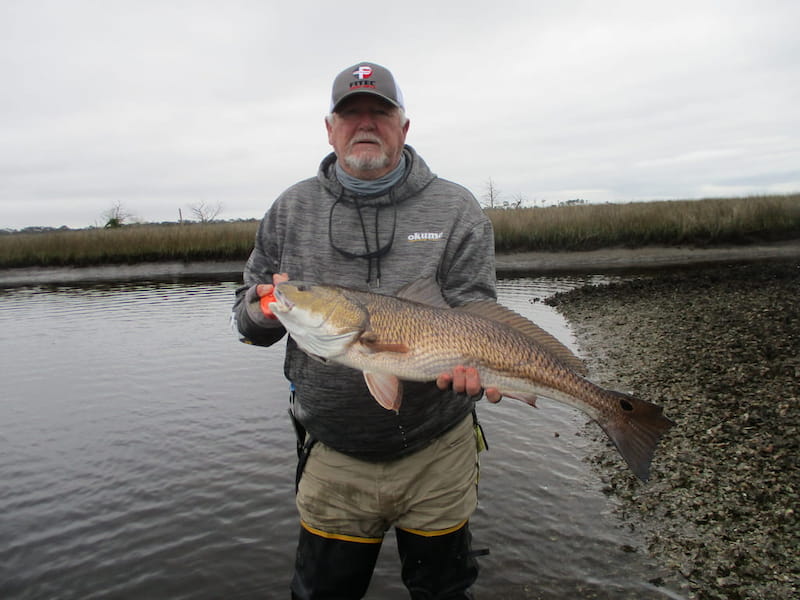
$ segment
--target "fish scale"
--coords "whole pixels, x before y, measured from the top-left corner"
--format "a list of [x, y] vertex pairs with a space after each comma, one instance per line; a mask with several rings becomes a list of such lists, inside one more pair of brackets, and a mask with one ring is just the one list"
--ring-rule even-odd
[[558, 385], [579, 384], [571, 379], [573, 375], [528, 338], [517, 333], [509, 327], [501, 328], [494, 322], [449, 309], [435, 308], [419, 305], [410, 310], [382, 301], [367, 305], [372, 330], [387, 342], [406, 344], [410, 350], [407, 354], [385, 353], [380, 357], [368, 356], [361, 361], [356, 355], [353, 360], [368, 368], [380, 362], [402, 379], [431, 380], [456, 365], [470, 366], [478, 369], [485, 387], [508, 387], [512, 381], [517, 383], [517, 389], [527, 389], [533, 381], [538, 381], [538, 386], [556, 390]]

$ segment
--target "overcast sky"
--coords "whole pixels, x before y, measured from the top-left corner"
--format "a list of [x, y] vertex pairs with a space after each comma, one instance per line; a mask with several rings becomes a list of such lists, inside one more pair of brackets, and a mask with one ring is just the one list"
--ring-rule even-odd
[[222, 206], [222, 219], [260, 217], [281, 190], [314, 173], [329, 149], [323, 123], [334, 75], [362, 59], [390, 67], [403, 90], [411, 123], [408, 139], [438, 175], [464, 184], [480, 199], [490, 178], [505, 199], [540, 205], [578, 197], [593, 202], [691, 198], [800, 191], [800, 4], [797, 0], [543, 1], [464, 0], [387, 2], [96, 0], [0, 0], [0, 229], [35, 225], [83, 227], [101, 223], [103, 214], [118, 202], [140, 221], [176, 220], [200, 202]]

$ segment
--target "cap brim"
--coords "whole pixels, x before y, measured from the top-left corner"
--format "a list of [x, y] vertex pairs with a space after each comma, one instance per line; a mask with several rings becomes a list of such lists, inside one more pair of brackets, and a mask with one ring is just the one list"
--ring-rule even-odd
[[363, 89], [359, 89], [345, 94], [334, 104], [332, 102], [330, 112], [334, 112], [341, 103], [351, 97], [358, 95], [369, 95], [378, 97], [397, 108], [403, 108], [398, 102], [375, 90]]

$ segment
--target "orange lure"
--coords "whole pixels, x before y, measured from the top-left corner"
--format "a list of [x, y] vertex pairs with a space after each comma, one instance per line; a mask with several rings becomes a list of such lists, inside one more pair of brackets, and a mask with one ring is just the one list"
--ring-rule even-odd
[[273, 291], [260, 298], [260, 307], [264, 315], [268, 318], [273, 319], [278, 319], [274, 314], [269, 307], [269, 303], [276, 301]]

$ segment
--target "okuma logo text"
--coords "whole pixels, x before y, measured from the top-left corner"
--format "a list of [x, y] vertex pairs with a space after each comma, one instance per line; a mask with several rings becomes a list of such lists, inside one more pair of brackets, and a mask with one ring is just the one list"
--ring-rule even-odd
[[411, 242], [424, 241], [436, 241], [440, 240], [444, 238], [444, 232], [440, 231], [441, 232], [416, 232], [408, 235], [407, 239]]

